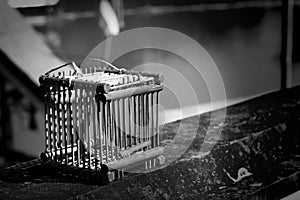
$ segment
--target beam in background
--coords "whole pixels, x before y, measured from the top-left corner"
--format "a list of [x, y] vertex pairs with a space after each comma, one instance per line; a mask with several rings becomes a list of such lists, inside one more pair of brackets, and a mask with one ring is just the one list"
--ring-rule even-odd
[[279, 1], [240, 1], [241, 2], [231, 3], [202, 3], [189, 5], [179, 6], [172, 5], [156, 6], [147, 5], [143, 7], [137, 8], [129, 8], [125, 9], [125, 16], [136, 15], [155, 15], [172, 13], [177, 12], [194, 12], [215, 11], [232, 10], [246, 8], [264, 8], [268, 9], [276, 7], [280, 7], [282, 3]]
[[281, 53], [281, 89], [284, 90], [292, 87], [292, 62], [293, 40], [293, 18], [294, 0], [282, 0], [282, 28]]
[[[122, 21], [123, 15], [126, 16], [148, 15], [152, 16], [159, 15], [163, 15], [172, 13], [189, 12], [195, 12], [216, 11], [231, 10], [247, 8], [262, 8], [269, 9], [279, 7], [283, 4], [279, 1], [248, 1], [244, 2], [240, 2], [232, 3], [203, 3], [188, 5], [181, 6], [171, 5], [147, 5], [142, 7], [130, 8], [124, 8], [124, 5], [119, 5], [119, 7], [123, 7], [123, 9], [119, 8], [116, 14], [122, 15], [120, 19], [121, 28], [124, 22]], [[94, 18], [98, 16], [98, 12], [92, 11], [85, 11], [83, 12], [59, 12], [56, 17], [59, 19], [67, 21], [72, 21], [83, 18]], [[25, 21], [30, 24], [34, 26], [42, 26], [52, 22], [51, 17], [43, 15], [37, 16], [25, 16]], [[297, 0], [297, 1], [300, 6], [300, 0]]]

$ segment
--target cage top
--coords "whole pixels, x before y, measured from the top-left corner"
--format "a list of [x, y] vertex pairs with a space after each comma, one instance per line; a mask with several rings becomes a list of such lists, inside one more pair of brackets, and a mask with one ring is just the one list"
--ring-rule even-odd
[[129, 89], [130, 88], [140, 88], [140, 92], [146, 91], [161, 90], [163, 78], [161, 74], [148, 73], [142, 72], [128, 71], [124, 69], [110, 68], [106, 66], [100, 65], [95, 65], [86, 67], [82, 70], [74, 63], [67, 63], [67, 64], [51, 70], [44, 75], [40, 76], [40, 81], [41, 85], [56, 86], [71, 86], [73, 89], [74, 85], [76, 86], [86, 86], [91, 87], [96, 86], [98, 92], [105, 93]]
[[119, 86], [132, 83], [139, 82], [145, 82], [154, 83], [154, 77], [144, 76], [143, 76], [139, 74], [121, 74], [117, 73], [100, 71], [101, 72], [94, 72], [90, 73], [82, 74], [82, 76], [72, 76], [71, 79], [78, 80], [80, 80], [90, 82], [95, 82], [107, 84], [111, 87], [115, 87], [116, 88]]

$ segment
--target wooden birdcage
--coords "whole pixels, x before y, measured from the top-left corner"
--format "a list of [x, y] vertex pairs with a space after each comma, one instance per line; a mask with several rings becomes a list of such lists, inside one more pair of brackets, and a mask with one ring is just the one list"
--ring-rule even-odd
[[[44, 97], [45, 103], [45, 153], [52, 161], [77, 167], [99, 170], [103, 164], [107, 165], [110, 169], [123, 170], [136, 163], [145, 162], [147, 169], [147, 160], [154, 158], [162, 154], [163, 150], [159, 145], [158, 108], [159, 93], [163, 88], [162, 83], [162, 75], [127, 71], [123, 69], [119, 69], [101, 59], [102, 63], [95, 64], [82, 70], [77, 67], [75, 63], [70, 63], [52, 70], [40, 77], [40, 82]], [[155, 165], [155, 158], [153, 162], [148, 165]]]

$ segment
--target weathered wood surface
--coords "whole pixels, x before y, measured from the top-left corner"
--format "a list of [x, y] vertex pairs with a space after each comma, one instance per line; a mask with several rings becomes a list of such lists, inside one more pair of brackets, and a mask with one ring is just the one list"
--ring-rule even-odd
[[[199, 117], [193, 117], [165, 125], [162, 132], [163, 145], [167, 144], [174, 136], [174, 132], [181, 123], [185, 128], [186, 133], [183, 137], [182, 142], [187, 137], [189, 132], [197, 130], [197, 135], [189, 149], [175, 162], [165, 168], [145, 174], [133, 175], [108, 185], [96, 187], [75, 183], [53, 183], [45, 182], [41, 183], [13, 184], [0, 181], [0, 198], [11, 199], [41, 198], [46, 199], [64, 199], [68, 198], [83, 199], [235, 199], [274, 199], [282, 197], [298, 189], [299, 185], [300, 157], [299, 153], [300, 113], [300, 87], [281, 93], [274, 93], [237, 105], [228, 108], [225, 122], [222, 134], [217, 143], [211, 151], [204, 154], [200, 152], [200, 148], [203, 143], [204, 136], [208, 127], [211, 114], [207, 113]], [[242, 169], [246, 169], [249, 176], [239, 180], [238, 173]], [[280, 184], [281, 190], [277, 190]], [[214, 131], [211, 135], [213, 139]], [[290, 189], [285, 189], [284, 185]]]

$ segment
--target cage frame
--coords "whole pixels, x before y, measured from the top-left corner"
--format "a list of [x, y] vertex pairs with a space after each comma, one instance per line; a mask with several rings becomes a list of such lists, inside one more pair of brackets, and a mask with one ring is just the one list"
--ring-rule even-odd
[[[163, 74], [158, 74], [132, 71], [104, 66], [99, 66], [86, 67], [82, 70], [73, 62], [53, 69], [39, 77], [40, 87], [43, 95], [45, 107], [45, 150], [42, 155], [48, 160], [67, 165], [95, 170], [101, 170], [101, 166], [104, 164], [111, 170], [123, 171], [138, 163], [143, 163], [146, 170], [152, 166], [163, 164], [157, 158], [163, 154], [163, 149], [159, 144], [159, 137], [158, 106], [154, 109], [153, 105], [159, 103], [159, 92], [163, 90]], [[119, 109], [126, 109], [126, 102], [129, 110], [132, 106], [135, 112], [128, 110], [129, 114], [136, 112], [143, 119], [137, 118], [143, 125], [138, 127], [141, 135], [139, 142], [131, 143], [132, 138], [130, 127], [131, 122], [127, 125], [130, 133], [128, 141], [126, 132], [122, 141], [126, 141], [122, 147], [121, 141], [123, 132], [113, 131], [115, 121], [122, 119], [125, 120], [126, 111], [119, 112]], [[137, 81], [135, 81], [114, 86], [100, 81], [86, 81], [83, 77], [94, 76], [98, 73], [128, 77], [137, 77]], [[81, 114], [83, 117], [83, 124], [87, 123], [88, 125], [81, 126], [77, 124]], [[85, 109], [84, 113], [74, 113], [78, 110], [81, 105]], [[111, 142], [111, 149], [109, 150], [108, 140], [110, 136], [115, 136]], [[88, 134], [83, 135], [84, 130], [77, 132], [76, 128], [83, 128]], [[112, 113], [116, 114], [117, 118], [112, 118]], [[97, 146], [97, 140], [100, 149], [92, 148]], [[106, 142], [102, 143], [103, 136]], [[137, 137], [135, 129], [135, 141]], [[111, 159], [108, 158], [111, 151]], [[145, 129], [145, 122], [148, 126]], [[82, 94], [82, 98], [77, 96]], [[120, 102], [124, 105], [120, 107]], [[114, 108], [114, 104], [119, 106]], [[150, 126], [150, 117], [152, 126]], [[151, 136], [149, 126], [151, 127]], [[144, 76], [144, 80], [140, 79]], [[83, 92], [78, 94], [78, 91]]]

